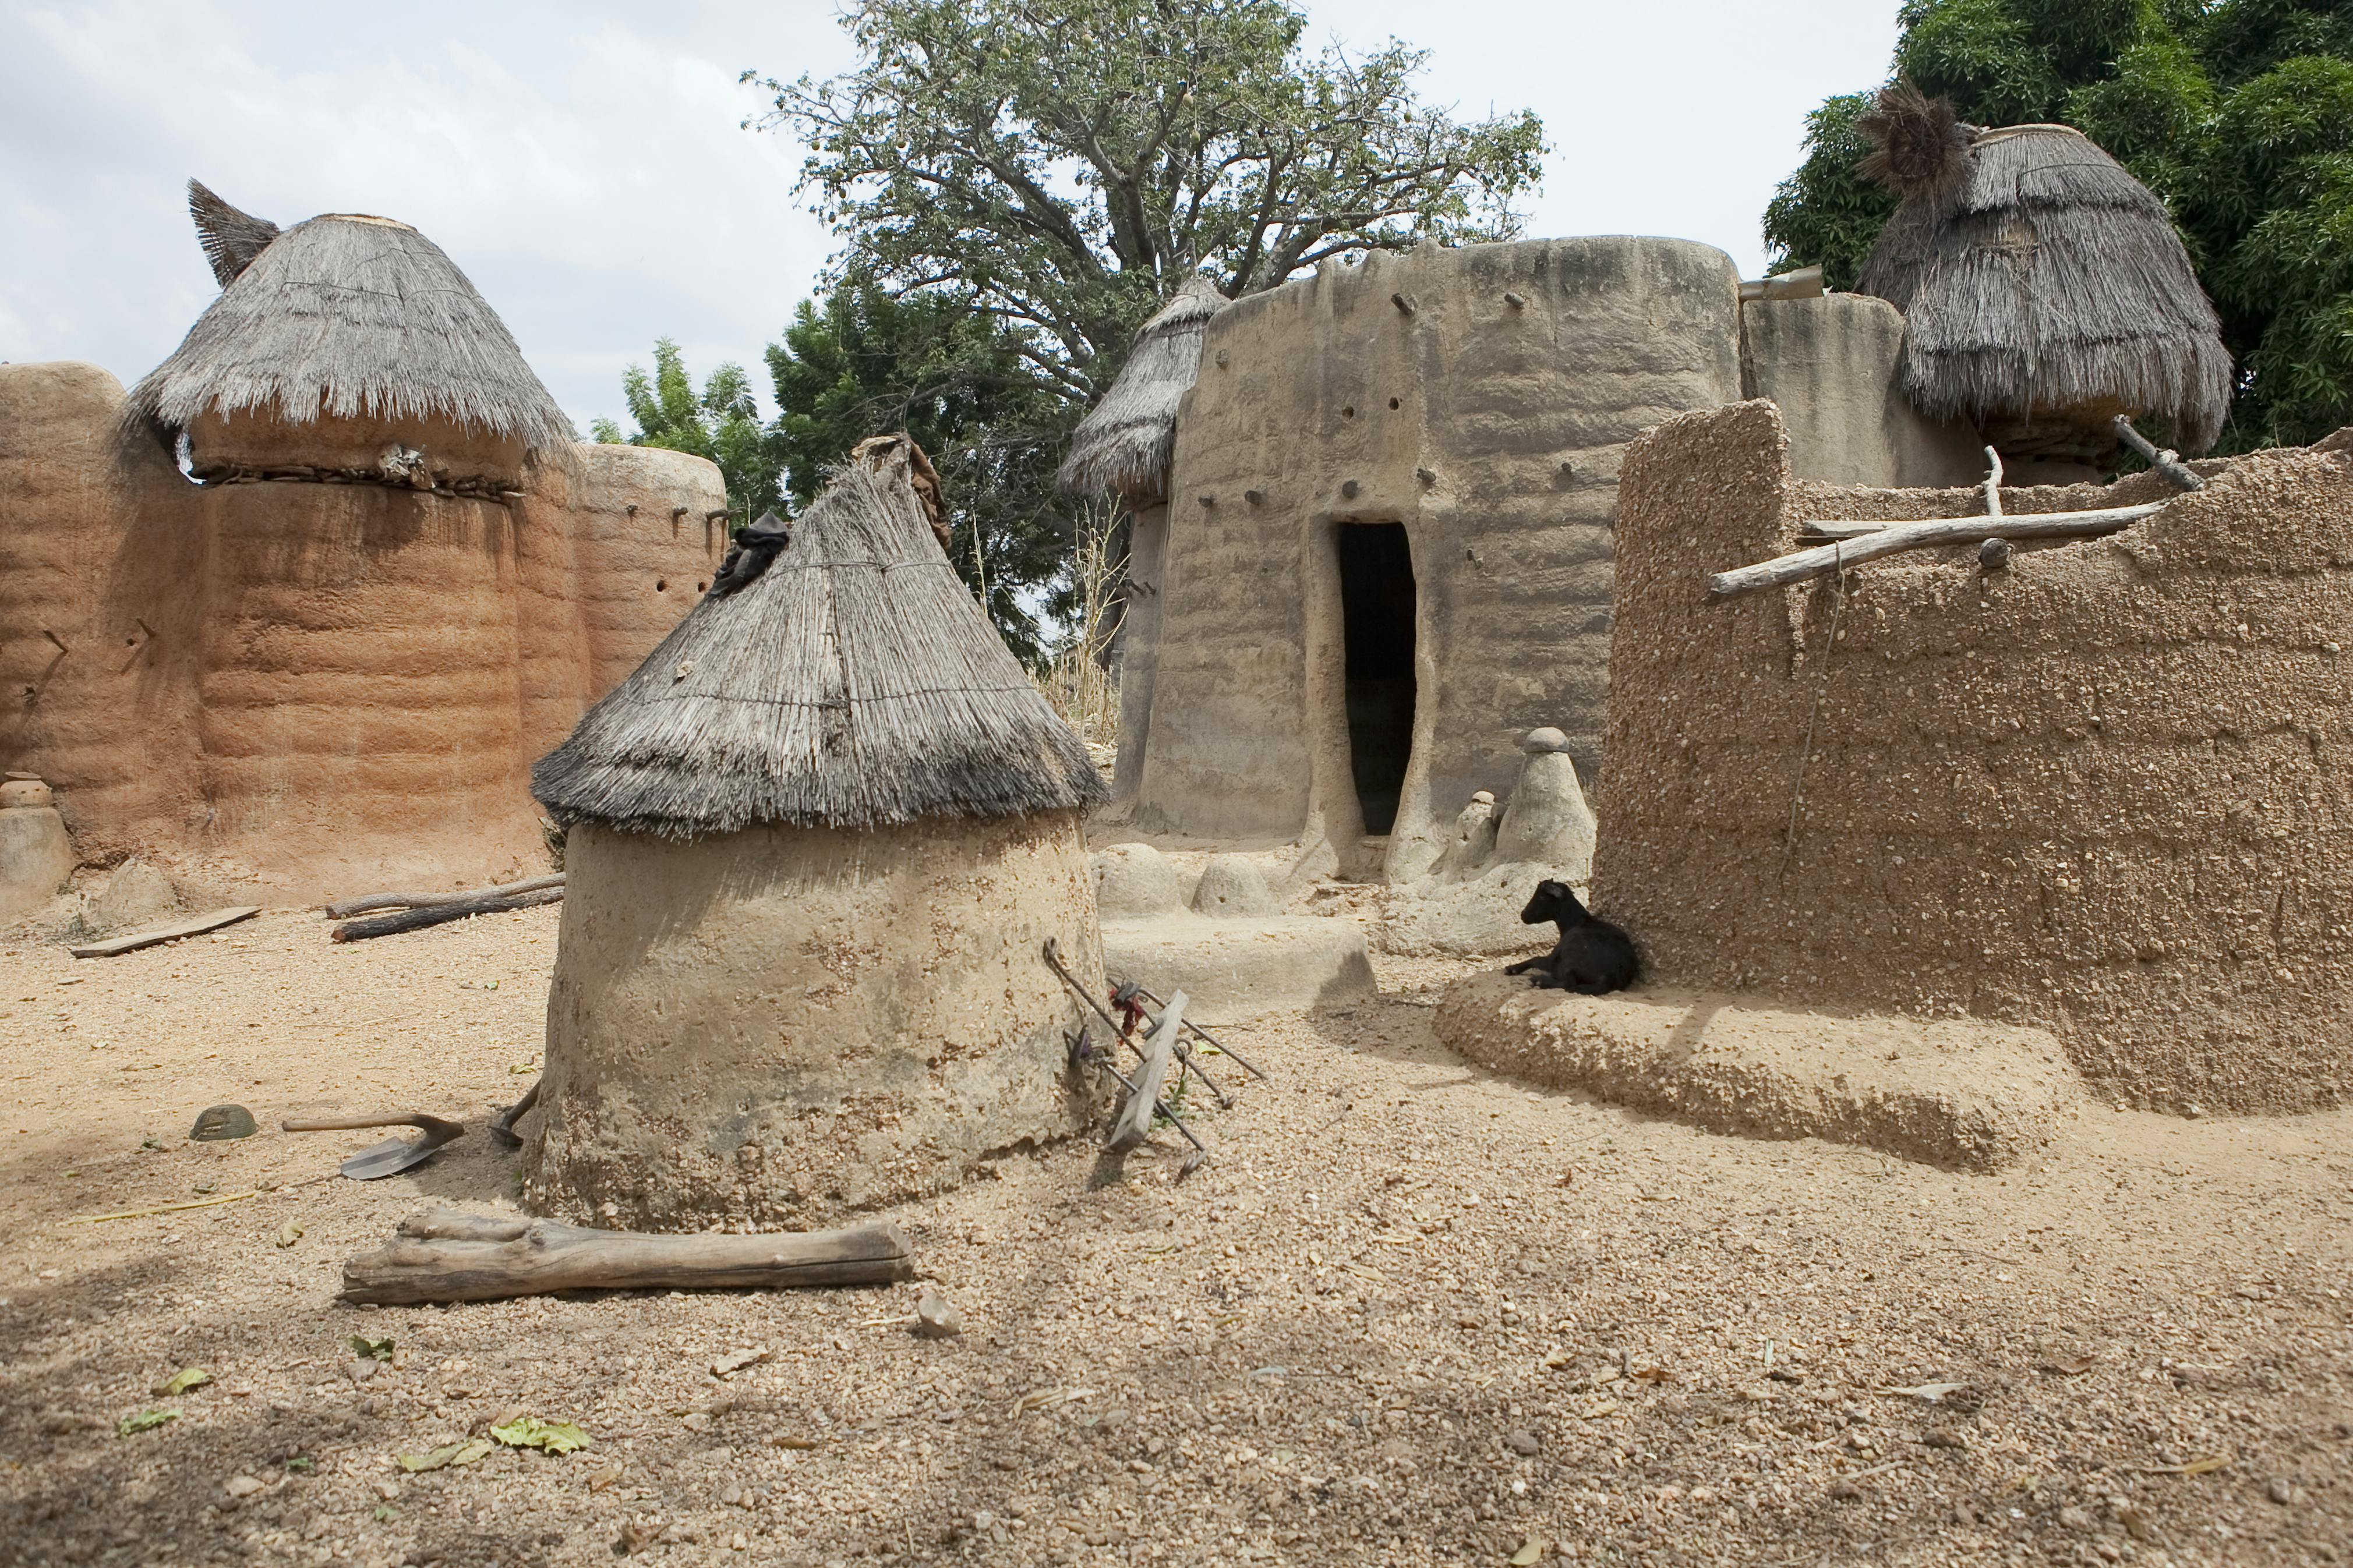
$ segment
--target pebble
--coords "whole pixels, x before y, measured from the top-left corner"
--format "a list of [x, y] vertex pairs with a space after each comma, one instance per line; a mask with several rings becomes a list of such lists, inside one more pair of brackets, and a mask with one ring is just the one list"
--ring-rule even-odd
[[919, 1336], [939, 1339], [956, 1337], [963, 1332], [963, 1322], [960, 1314], [952, 1302], [931, 1282], [923, 1284], [917, 1306], [917, 1321], [913, 1330]]
[[1525, 1457], [1534, 1457], [1540, 1451], [1540, 1440], [1532, 1433], [1519, 1428], [1505, 1434], [1502, 1440], [1504, 1446], [1514, 1453]]
[[240, 1475], [231, 1479], [225, 1483], [223, 1489], [231, 1498], [241, 1500], [251, 1496], [264, 1489], [267, 1484], [259, 1479], [248, 1475]]
[[2274, 1477], [2266, 1484], [2266, 1496], [2272, 1503], [2284, 1506], [2290, 1504], [2293, 1500], [2293, 1491], [2290, 1484], [2284, 1478]]

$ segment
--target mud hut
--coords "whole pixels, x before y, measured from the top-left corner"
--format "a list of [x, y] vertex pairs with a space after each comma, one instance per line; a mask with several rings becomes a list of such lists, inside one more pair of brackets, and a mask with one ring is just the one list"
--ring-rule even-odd
[[253, 473], [349, 469], [406, 480], [420, 489], [501, 489], [516, 480], [527, 452], [568, 449], [575, 437], [567, 418], [529, 366], [502, 322], [448, 256], [409, 225], [353, 213], [321, 215], [287, 230], [234, 208], [196, 181], [190, 181], [190, 209], [222, 291], [172, 354], [131, 391], [130, 405], [169, 446], [186, 436], [195, 478], [209, 481]]
[[945, 560], [913, 479], [921, 458], [905, 439], [867, 444], [790, 531], [789, 544], [749, 542], [674, 633], [534, 771], [536, 795], [566, 827], [568, 887], [551, 1000], [540, 1126], [525, 1178], [533, 1207], [660, 1229], [742, 1222], [806, 1224], [954, 1185], [987, 1152], [1079, 1131], [1088, 1095], [1067, 1073], [1064, 1032], [1078, 1017], [1039, 951], [1053, 937], [1081, 976], [1102, 973], [1080, 820], [1103, 792], [1081, 743], [1035, 689]]
[[1912, 403], [1929, 417], [1968, 420], [2020, 470], [2020, 482], [2093, 479], [2115, 454], [2114, 416], [2156, 416], [2183, 451], [2204, 451], [2216, 438], [2229, 410], [2232, 372], [2215, 314], [2162, 202], [2092, 141], [2070, 126], [2038, 124], [1984, 130], [1957, 121], [1949, 105], [1903, 85], [1886, 90], [1864, 124], [1880, 146], [1863, 167], [1904, 195], [1865, 265], [1858, 289], [1893, 302], [1905, 317], [1902, 385]]
[[1132, 802], [1140, 782], [1159, 652], [1160, 584], [1168, 544], [1167, 482], [1174, 452], [1179, 405], [1197, 377], [1208, 322], [1228, 301], [1206, 279], [1196, 274], [1140, 331], [1125, 364], [1104, 396], [1079, 426], [1057, 477], [1063, 489], [1082, 493], [1110, 489], [1131, 511], [1127, 574], [1120, 632], [1120, 746], [1113, 786], [1114, 801]]
[[496, 315], [447, 255], [410, 226], [381, 218], [322, 216], [281, 232], [190, 182], [191, 216], [222, 291], [174, 353], [131, 394], [99, 366], [68, 363], [0, 365], [0, 676], [13, 698], [0, 717], [0, 763], [47, 780], [85, 863], [147, 856], [213, 893], [305, 902], [382, 887], [474, 885], [545, 868], [529, 767], [671, 629], [709, 578], [726, 497], [716, 466], [685, 453], [574, 443], [565, 418]]

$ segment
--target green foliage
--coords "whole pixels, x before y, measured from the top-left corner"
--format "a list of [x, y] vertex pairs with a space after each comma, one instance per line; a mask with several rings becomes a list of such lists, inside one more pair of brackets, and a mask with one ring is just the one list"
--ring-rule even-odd
[[1082, 410], [1038, 371], [1018, 334], [967, 299], [934, 290], [895, 296], [865, 278], [849, 278], [838, 284], [818, 304], [805, 300], [767, 361], [781, 414], [775, 429], [788, 502], [796, 511], [816, 499], [830, 468], [869, 435], [904, 430], [923, 447], [939, 472], [951, 522], [950, 556], [1018, 655], [1031, 663], [1043, 657], [1037, 605], [1066, 562], [1073, 501], [1052, 489], [1053, 460]]
[[[2225, 447], [2310, 442], [2353, 418], [2353, 0], [1909, 0], [1893, 67], [1929, 93], [1949, 95], [1963, 119], [1985, 125], [2054, 121], [2084, 129], [2168, 202], [2218, 310], [2242, 376]], [[1895, 202], [1853, 171], [1867, 145], [1852, 127], [1870, 94], [1833, 97], [1810, 118], [1805, 163], [1778, 188], [1764, 216], [1776, 271], [1820, 261], [1833, 287], [1849, 287]]]
[[1858, 173], [1857, 164], [1871, 150], [1871, 142], [1855, 123], [1871, 107], [1874, 94], [1865, 92], [1833, 97], [1810, 114], [1804, 145], [1808, 156], [1799, 170], [1780, 184], [1765, 214], [1765, 237], [1780, 253], [1773, 271], [1816, 264], [1823, 265], [1827, 287], [1838, 290], [1852, 290], [1881, 228], [1898, 205], [1893, 192]]
[[713, 461], [723, 470], [733, 523], [741, 526], [778, 503], [782, 461], [773, 434], [762, 425], [749, 377], [740, 365], [724, 362], [713, 370], [698, 395], [676, 343], [665, 337], [656, 343], [652, 376], [633, 363], [623, 374], [624, 396], [638, 431], [625, 437], [615, 421], [601, 419], [592, 422], [591, 436], [599, 442], [659, 447], [690, 453]]
[[842, 16], [860, 55], [856, 68], [832, 80], [755, 79], [772, 104], [760, 125], [786, 128], [811, 148], [799, 184], [841, 238], [822, 304], [805, 307], [770, 356], [790, 496], [804, 501], [859, 438], [906, 427], [939, 467], [955, 529], [950, 552], [1018, 653], [1039, 661], [1047, 621], [1068, 619], [1075, 539], [1101, 532], [1103, 502], [1057, 494], [1051, 478], [1070, 431], [1116, 375], [1141, 323], [1197, 271], [1232, 297], [1272, 288], [1327, 258], [1514, 235], [1514, 198], [1535, 184], [1544, 147], [1540, 121], [1528, 111], [1463, 123], [1417, 97], [1426, 55], [1395, 41], [1360, 57], [1303, 47], [1304, 13], [1278, 0], [858, 0]]

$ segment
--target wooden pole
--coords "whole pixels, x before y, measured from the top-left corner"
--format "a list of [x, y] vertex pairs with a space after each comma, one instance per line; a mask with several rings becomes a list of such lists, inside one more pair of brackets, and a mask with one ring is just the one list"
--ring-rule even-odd
[[1995, 447], [1989, 446], [1983, 449], [1989, 463], [1989, 472], [1981, 486], [1986, 500], [1987, 516], [1997, 519], [2003, 516], [2000, 493], [2004, 469], [2001, 458]]
[[1143, 1047], [1142, 1059], [1135, 1071], [1130, 1094], [1105, 1144], [1113, 1153], [1124, 1153], [1142, 1143], [1147, 1135], [1181, 1025], [1181, 1015], [1189, 999], [1183, 990], [1175, 990]]
[[[2083, 511], [1946, 519], [1882, 526], [1831, 544], [1818, 545], [1774, 560], [1710, 575], [1710, 592], [1718, 597], [1797, 583], [1837, 569], [1902, 552], [1947, 544], [1978, 542], [1989, 538], [2018, 539], [2093, 537], [2112, 533], [2164, 510], [2165, 502]], [[1808, 524], [1808, 529], [1847, 528], [1850, 524]]]
[[351, 899], [326, 905], [323, 913], [335, 920], [378, 910], [436, 907], [525, 893], [565, 886], [565, 875], [561, 872], [473, 890], [444, 893], [414, 893], [388, 892]]
[[476, 898], [451, 903], [438, 904], [345, 922], [330, 933], [333, 942], [345, 942], [420, 929], [480, 914], [504, 912], [562, 900], [565, 889], [557, 886], [498, 897]]
[[2134, 427], [2128, 416], [2120, 414], [2113, 419], [2114, 428], [2120, 438], [2146, 459], [2153, 468], [2185, 491], [2200, 490], [2205, 487], [2205, 479], [2185, 465], [2174, 450], [2158, 448]]
[[400, 1306], [432, 1301], [484, 1300], [582, 1289], [763, 1289], [891, 1283], [913, 1278], [912, 1247], [905, 1234], [888, 1223], [808, 1233], [664, 1235], [598, 1230], [550, 1221], [433, 1209], [402, 1222], [391, 1245], [345, 1262], [343, 1300]]

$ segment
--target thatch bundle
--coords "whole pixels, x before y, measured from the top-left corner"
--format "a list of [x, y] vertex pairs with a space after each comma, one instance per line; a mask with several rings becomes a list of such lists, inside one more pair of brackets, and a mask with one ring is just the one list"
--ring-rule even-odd
[[131, 391], [131, 408], [171, 439], [206, 415], [267, 414], [296, 425], [325, 418], [436, 419], [542, 449], [563, 448], [575, 439], [568, 419], [526, 363], [504, 324], [446, 254], [412, 227], [382, 217], [325, 214], [285, 230], [237, 210], [192, 180], [189, 202], [202, 244], [224, 290], [171, 355]]
[[1955, 121], [1949, 106], [1892, 88], [1866, 123], [1881, 147], [1867, 167], [1905, 195], [1863, 268], [1858, 291], [1886, 299], [1905, 313], [1905, 391], [1922, 412], [1992, 429], [2048, 429], [2055, 454], [2069, 442], [2100, 450], [2111, 415], [2161, 416], [2182, 449], [2201, 451], [2218, 437], [2230, 405], [2233, 376], [2216, 316], [2162, 202], [2094, 143], [2069, 126], [2028, 124], [1984, 132]]
[[1196, 275], [1140, 330], [1126, 363], [1103, 398], [1077, 427], [1056, 479], [1064, 489], [1082, 493], [1109, 489], [1137, 506], [1164, 500], [1179, 402], [1196, 380], [1207, 322], [1228, 301], [1206, 278]]
[[586, 714], [570, 738], [533, 769], [533, 792], [564, 824], [584, 821], [680, 838], [727, 833], [763, 824], [861, 829], [934, 816], [995, 816], [1089, 806], [1105, 796], [1081, 741], [1056, 714], [998, 637], [944, 554], [913, 478], [920, 458], [907, 439], [867, 444], [792, 528], [789, 543], [753, 582], [704, 598], [633, 675]]

